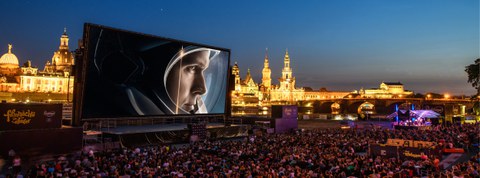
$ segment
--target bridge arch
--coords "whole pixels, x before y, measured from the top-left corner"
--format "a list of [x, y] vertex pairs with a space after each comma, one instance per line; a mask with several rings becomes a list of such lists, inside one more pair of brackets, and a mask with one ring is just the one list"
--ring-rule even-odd
[[360, 114], [374, 114], [376, 113], [375, 109], [375, 105], [369, 102], [365, 102], [361, 104], [360, 104], [357, 110], [357, 113]]
[[347, 110], [348, 113], [358, 113], [358, 109], [360, 106], [361, 105], [366, 102], [364, 101], [356, 101], [354, 102], [349, 104]]
[[422, 108], [419, 103], [412, 103], [408, 102], [404, 102], [398, 105], [398, 106], [400, 110], [418, 110]]
[[387, 109], [387, 114], [390, 114], [396, 111], [396, 106], [398, 106], [400, 108], [401, 105], [407, 102], [401, 101], [397, 101], [399, 102], [395, 102], [388, 105], [386, 111]]
[[333, 104], [332, 103], [330, 107], [331, 109], [331, 114], [340, 114], [341, 110], [341, 105], [339, 103], [335, 102]]
[[320, 102], [319, 109], [319, 113], [328, 113], [328, 114], [332, 113], [332, 109], [331, 107], [333, 103], [337, 103], [334, 101], [329, 101], [321, 103]]

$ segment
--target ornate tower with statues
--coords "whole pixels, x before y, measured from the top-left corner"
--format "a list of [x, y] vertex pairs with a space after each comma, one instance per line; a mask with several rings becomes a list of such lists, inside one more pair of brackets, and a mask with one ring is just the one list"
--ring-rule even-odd
[[264, 62], [264, 67], [262, 71], [262, 84], [266, 91], [268, 91], [271, 87], [271, 69], [269, 67], [268, 50], [268, 48], [267, 47]]
[[282, 90], [291, 91], [295, 89], [295, 77], [293, 77], [292, 73], [292, 69], [290, 66], [290, 58], [288, 52], [288, 50], [287, 49], [285, 54], [284, 61], [284, 67], [282, 70], [282, 77], [279, 79], [280, 83], [280, 90]]
[[240, 91], [241, 89], [241, 84], [240, 73], [239, 75], [240, 71], [237, 63], [236, 61], [232, 69], [232, 74], [234, 77], [235, 89], [233, 90], [237, 91]]
[[282, 70], [282, 75], [279, 79], [279, 85], [275, 87], [272, 87], [272, 89], [270, 92], [270, 99], [269, 97], [270, 102], [284, 102], [291, 103], [289, 104], [295, 103], [296, 100], [302, 100], [304, 97], [304, 89], [302, 88], [297, 89], [295, 86], [295, 77], [293, 77], [293, 74], [291, 66], [291, 60], [289, 55], [288, 50], [286, 50], [284, 58], [284, 66]]

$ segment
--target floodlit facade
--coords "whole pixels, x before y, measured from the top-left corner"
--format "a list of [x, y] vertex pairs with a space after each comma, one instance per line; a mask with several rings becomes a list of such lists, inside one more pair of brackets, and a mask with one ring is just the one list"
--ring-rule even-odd
[[304, 96], [304, 88], [295, 88], [295, 78], [293, 74], [292, 68], [290, 66], [290, 58], [287, 50], [284, 59], [284, 67], [282, 70], [282, 76], [279, 80], [280, 85], [273, 85], [271, 81], [271, 70], [269, 66], [268, 52], [265, 56], [264, 63], [264, 67], [262, 71], [262, 82], [259, 84], [255, 83], [255, 82], [251, 76], [250, 69], [248, 69], [247, 74], [244, 81], [240, 79], [240, 70], [236, 62], [232, 69], [232, 74], [235, 78], [235, 89], [232, 95], [244, 96], [247, 95], [256, 97], [258, 101], [262, 101], [256, 103], [257, 105], [264, 103], [285, 101], [286, 102], [292, 102], [299, 100], [303, 100]]
[[235, 63], [232, 69], [232, 74], [235, 78], [235, 88], [232, 92], [232, 114], [234, 115], [257, 114], [258, 110], [259, 101], [260, 95], [259, 87], [257, 83], [255, 83], [250, 73], [250, 69], [247, 70], [247, 74], [244, 81], [240, 79], [240, 70], [237, 63]]
[[12, 51], [13, 45], [9, 44], [8, 47], [8, 52], [3, 55], [0, 59], [0, 92], [19, 93], [25, 92], [46, 93], [52, 93], [65, 94], [73, 92], [73, 86], [74, 80], [72, 75], [71, 77], [72, 68], [74, 61], [73, 54], [69, 50], [68, 43], [69, 39], [65, 29], [60, 39], [60, 45], [58, 50], [54, 52], [51, 61], [47, 61], [43, 70], [40, 70], [36, 67], [32, 66], [31, 61], [27, 60], [22, 66], [19, 65], [19, 61], [15, 54]]
[[[257, 98], [256, 105], [285, 104], [294, 104], [298, 101], [329, 99], [334, 99], [343, 98], [352, 93], [351, 92], [339, 91], [328, 91], [324, 90], [312, 91], [305, 91], [305, 88], [296, 88], [296, 79], [293, 74], [293, 71], [291, 67], [291, 60], [288, 51], [285, 52], [284, 61], [284, 66], [282, 70], [282, 76], [278, 79], [279, 85], [272, 84], [271, 74], [271, 70], [269, 66], [269, 61], [268, 52], [267, 50], [264, 60], [264, 66], [262, 70], [262, 80], [260, 84], [256, 84], [251, 76], [250, 69], [248, 69], [245, 80], [241, 80], [240, 75], [240, 70], [236, 62], [232, 69], [232, 74], [235, 79], [235, 88], [232, 93], [233, 97], [232, 104], [246, 103], [243, 98], [246, 96]], [[251, 102], [246, 102], [252, 104]]]
[[275, 103], [290, 104], [295, 104], [295, 101], [302, 100], [304, 99], [304, 88], [295, 88], [295, 80], [291, 66], [290, 68], [291, 61], [287, 50], [284, 59], [284, 67], [282, 70], [282, 76], [279, 80], [280, 85], [273, 85], [271, 78], [271, 70], [269, 66], [268, 50], [264, 60], [264, 67], [262, 71], [262, 80], [260, 84], [255, 83], [255, 82], [251, 76], [250, 69], [247, 70], [247, 74], [244, 81], [240, 79], [240, 70], [236, 62], [232, 69], [232, 74], [235, 79], [235, 88], [232, 92], [232, 115], [240, 115], [249, 114], [266, 115], [268, 114], [270, 105]]
[[269, 96], [270, 102], [278, 102], [285, 101], [290, 104], [295, 104], [295, 101], [302, 100], [304, 99], [304, 89], [302, 88], [296, 88], [295, 83], [296, 85], [296, 79], [293, 75], [293, 72], [291, 66], [291, 61], [287, 50], [284, 57], [284, 66], [282, 70], [282, 76], [279, 80], [280, 85], [275, 85], [273, 86], [266, 92]]
[[362, 89], [358, 92], [362, 97], [367, 98], [399, 98], [406, 97], [414, 94], [413, 93], [412, 91], [404, 90], [404, 87], [402, 83], [398, 82], [382, 82], [379, 88], [366, 89]]
[[[312, 101], [323, 100], [351, 99], [368, 98], [390, 99], [391, 98], [407, 98], [414, 94], [412, 91], [405, 90], [403, 85], [399, 82], [382, 82], [379, 88], [367, 89], [360, 89], [360, 91], [328, 91], [324, 88], [317, 90], [298, 88], [296, 86], [296, 79], [293, 74], [291, 66], [292, 61], [288, 52], [285, 52], [284, 63], [281, 76], [278, 80], [278, 85], [273, 84], [271, 77], [272, 72], [270, 68], [270, 62], [267, 51], [264, 60], [264, 66], [262, 70], [262, 76], [261, 81], [258, 85], [252, 78], [250, 69], [247, 69], [246, 77], [243, 81], [240, 76], [240, 70], [236, 61], [232, 69], [232, 74], [235, 80], [235, 87], [231, 94], [232, 100], [232, 115], [258, 115], [256, 116], [267, 115], [270, 111], [270, 106], [275, 104], [288, 105], [297, 105], [299, 102], [308, 103]], [[332, 103], [332, 114], [338, 114], [341, 106], [337, 103]], [[372, 111], [373, 104], [368, 103], [360, 107], [366, 111]]]

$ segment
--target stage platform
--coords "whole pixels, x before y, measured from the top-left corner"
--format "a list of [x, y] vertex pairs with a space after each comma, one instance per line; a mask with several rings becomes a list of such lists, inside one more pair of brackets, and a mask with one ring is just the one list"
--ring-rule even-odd
[[398, 125], [394, 125], [394, 129], [405, 130], [430, 130], [431, 128], [431, 126], [408, 126]]
[[[94, 131], [94, 133], [102, 135], [94, 136], [97, 139], [106, 139], [110, 142], [118, 143], [123, 147], [131, 147], [145, 145], [172, 144], [170, 143], [187, 143], [191, 141], [192, 130], [189, 128], [189, 124], [185, 123], [173, 123], [171, 124], [136, 125], [126, 125], [107, 128], [102, 128], [98, 131]], [[240, 137], [247, 136], [248, 134], [249, 125], [241, 124], [226, 125], [222, 123], [208, 123], [206, 126], [206, 133], [208, 139], [216, 139]], [[89, 131], [87, 131], [83, 134], [88, 135]]]
[[[149, 133], [160, 132], [173, 131], [177, 131], [188, 130], [188, 124], [184, 123], [176, 123], [174, 124], [162, 124], [152, 125], [130, 126], [118, 126], [114, 128], [103, 128], [102, 127], [101, 132], [106, 134], [121, 135], [128, 134]], [[226, 126], [222, 123], [208, 123], [207, 125], [207, 129], [221, 128], [228, 127], [235, 127], [248, 126], [246, 125], [237, 125], [233, 124], [230, 126]]]

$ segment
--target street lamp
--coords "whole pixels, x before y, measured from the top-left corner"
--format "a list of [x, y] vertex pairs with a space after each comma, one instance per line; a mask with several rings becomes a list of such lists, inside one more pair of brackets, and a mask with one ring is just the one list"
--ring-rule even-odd
[[[477, 110], [475, 111], [474, 109], [474, 111], [477, 116], [480, 115], [480, 109], [478, 109], [480, 106], [480, 95], [477, 96], [477, 101], [478, 105], [477, 106]], [[476, 120], [478, 120], [477, 118]]]
[[444, 98], [447, 99], [451, 98], [450, 97], [450, 95], [448, 94], [444, 94]]

